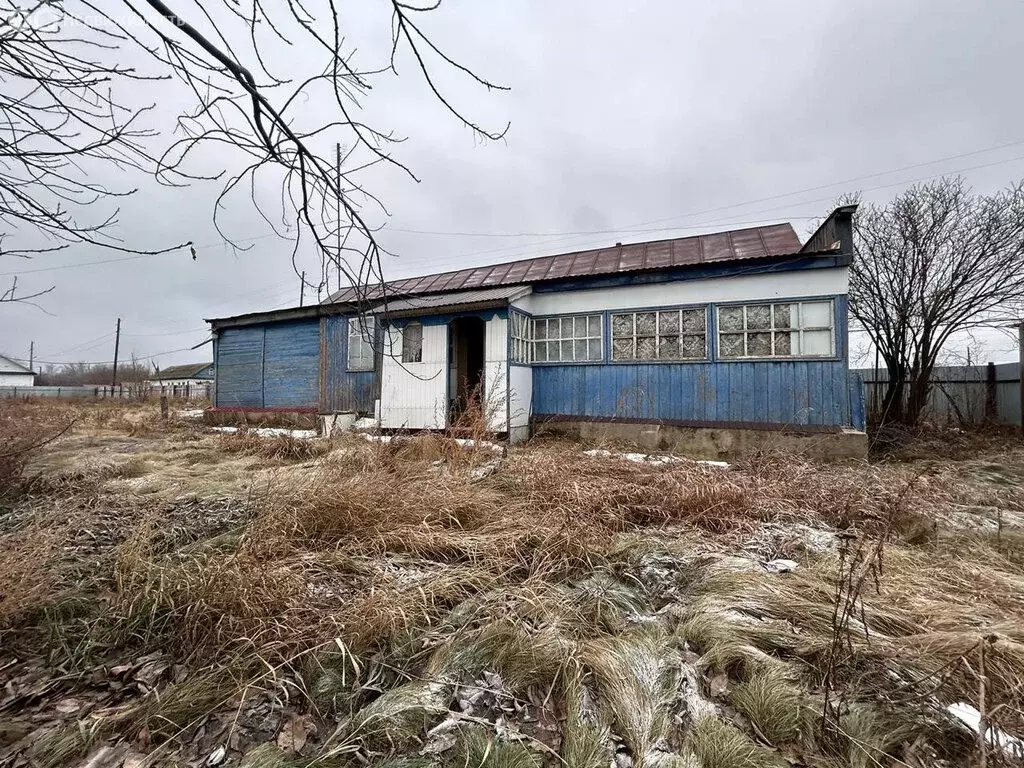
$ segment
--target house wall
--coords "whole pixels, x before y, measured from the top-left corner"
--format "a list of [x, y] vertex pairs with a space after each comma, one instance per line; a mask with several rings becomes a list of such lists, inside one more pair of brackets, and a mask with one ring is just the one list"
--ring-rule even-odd
[[534, 315], [564, 314], [687, 304], [698, 304], [840, 295], [848, 294], [849, 269], [845, 267], [682, 280], [602, 288], [545, 292], [544, 286], [535, 286], [533, 293], [513, 301], [512, 305]]
[[[514, 303], [535, 316], [604, 312], [605, 362], [572, 364], [535, 364], [532, 369], [532, 411], [535, 416], [671, 422], [687, 424], [775, 424], [843, 426], [859, 422], [855, 387], [851, 387], [847, 361], [847, 267], [786, 272], [571, 291], [537, 292]], [[720, 303], [809, 298], [828, 297], [835, 299], [835, 355], [826, 359], [718, 360], [715, 306]], [[610, 362], [609, 311], [710, 304], [708, 336], [709, 360], [693, 362]]]
[[[397, 321], [384, 338], [384, 351], [381, 369], [381, 425], [386, 428], [441, 429], [448, 425], [447, 415], [450, 398], [449, 343], [449, 322], [460, 315], [447, 314], [410, 319], [423, 324], [423, 357], [421, 363], [401, 363], [401, 326]], [[490, 429], [503, 432], [508, 430], [508, 329], [506, 311], [491, 311], [483, 313], [464, 313], [485, 318], [484, 351], [484, 396]]]
[[35, 374], [28, 373], [0, 372], [0, 386], [23, 387], [34, 386]]
[[222, 329], [216, 347], [217, 382], [214, 402], [217, 407], [240, 408], [315, 409], [318, 405], [320, 365], [320, 325], [317, 319], [308, 319], [254, 326]]
[[402, 329], [394, 326], [385, 331], [381, 379], [381, 425], [386, 428], [429, 429], [443, 429], [446, 425], [448, 386], [445, 373], [448, 353], [448, 326], [444, 324], [423, 324], [422, 362], [416, 363], [402, 363]]
[[[322, 377], [319, 406], [322, 413], [372, 413], [379, 389], [379, 380], [376, 371], [349, 371], [347, 367], [348, 339], [348, 316], [331, 316], [321, 320], [321, 340]], [[382, 330], [378, 327], [378, 337], [383, 338]]]
[[487, 321], [485, 329], [485, 353], [484, 382], [485, 412], [490, 430], [498, 432], [506, 432], [508, 428], [509, 407], [508, 394], [508, 321], [506, 316], [494, 316]]
[[509, 366], [509, 429], [510, 439], [514, 442], [528, 437], [530, 420], [532, 408], [533, 373], [530, 367], [514, 364]]

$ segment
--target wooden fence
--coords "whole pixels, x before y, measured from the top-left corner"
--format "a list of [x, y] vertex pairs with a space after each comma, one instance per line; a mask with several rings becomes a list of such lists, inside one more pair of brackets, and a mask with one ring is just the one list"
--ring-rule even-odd
[[[981, 366], [947, 366], [934, 368], [931, 393], [925, 411], [925, 418], [935, 422], [962, 425], [996, 424], [1001, 425], [1021, 425], [1021, 384], [1019, 363], [989, 364]], [[873, 421], [878, 420], [888, 378], [888, 370], [884, 369], [861, 369], [854, 372], [863, 378], [868, 418]]]

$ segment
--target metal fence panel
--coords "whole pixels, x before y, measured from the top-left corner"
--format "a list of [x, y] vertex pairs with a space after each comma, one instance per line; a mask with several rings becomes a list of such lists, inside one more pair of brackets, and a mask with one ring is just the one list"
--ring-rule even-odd
[[[938, 367], [933, 371], [931, 395], [925, 410], [925, 417], [936, 422], [979, 424], [989, 421], [1004, 425], [1021, 425], [1020, 367], [1016, 362], [996, 365]], [[861, 369], [854, 372], [864, 377], [865, 395], [869, 417], [875, 419], [880, 417], [881, 406], [889, 376], [886, 369]]]

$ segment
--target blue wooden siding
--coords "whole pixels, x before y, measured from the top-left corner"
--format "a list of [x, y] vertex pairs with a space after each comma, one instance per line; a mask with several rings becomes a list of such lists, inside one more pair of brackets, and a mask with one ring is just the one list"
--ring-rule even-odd
[[215, 405], [219, 407], [244, 407], [261, 408], [263, 403], [263, 356], [264, 330], [262, 326], [223, 329], [218, 336], [216, 366], [217, 376]]
[[313, 319], [267, 325], [265, 329], [265, 346], [263, 396], [263, 408], [317, 408], [319, 403], [320, 341], [320, 324], [318, 319]]
[[[379, 383], [377, 371], [347, 371], [348, 334], [348, 316], [332, 316], [321, 320], [323, 352], [323, 378], [320, 401], [320, 411], [326, 413], [352, 412], [373, 413]], [[383, 337], [378, 323], [378, 339]]]
[[319, 320], [313, 319], [256, 326], [224, 329], [219, 335], [216, 347], [216, 364], [217, 380], [215, 405], [219, 407], [274, 408], [316, 408], [318, 403], [320, 358]]
[[534, 414], [661, 421], [734, 422], [786, 424], [847, 425], [853, 424], [846, 362], [785, 360], [719, 363], [579, 365], [550, 365], [533, 367], [533, 410]]

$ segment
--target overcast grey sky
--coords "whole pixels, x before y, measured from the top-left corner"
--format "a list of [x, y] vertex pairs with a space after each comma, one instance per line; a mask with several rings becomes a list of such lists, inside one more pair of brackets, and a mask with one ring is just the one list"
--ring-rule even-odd
[[[450, 76], [442, 80], [454, 102], [473, 119], [493, 129], [512, 123], [505, 141], [482, 143], [442, 109], [408, 65], [376, 86], [364, 102], [371, 123], [409, 137], [393, 152], [422, 179], [418, 184], [396, 172], [372, 172], [363, 179], [392, 213], [379, 239], [400, 257], [385, 265], [391, 278], [627, 241], [637, 241], [778, 221], [791, 221], [802, 237], [838, 194], [861, 189], [868, 200], [886, 200], [911, 181], [960, 170], [979, 191], [991, 191], [1024, 177], [1024, 102], [1017, 97], [1024, 3], [906, 0], [902, 2], [688, 2], [653, 0], [618, 3], [575, 0], [450, 0], [422, 23], [461, 62], [513, 90], [488, 92]], [[120, 254], [81, 246], [19, 264], [0, 261], [0, 273], [19, 271], [25, 288], [57, 287], [40, 301], [43, 308], [0, 304], [0, 352], [24, 359], [34, 339], [39, 361], [105, 361], [111, 358], [115, 317], [122, 317], [122, 355], [152, 356], [162, 365], [209, 358], [210, 351], [172, 352], [206, 339], [203, 319], [297, 304], [299, 283], [290, 263], [291, 244], [276, 238], [241, 196], [223, 213], [227, 228], [252, 246], [239, 254], [226, 247], [210, 223], [217, 184], [170, 190], [142, 178], [119, 179], [141, 189], [122, 206], [118, 236], [141, 247], [189, 238], [197, 243], [198, 260], [182, 252], [103, 264]], [[379, 61], [388, 41], [387, 9], [382, 3], [349, 1], [343, 13], [364, 64]], [[986, 356], [1012, 360], [1016, 350], [1006, 338], [988, 335]], [[168, 93], [156, 108], [158, 117], [173, 121], [175, 94]], [[300, 267], [319, 274], [316, 254], [309, 248], [299, 254]], [[963, 157], [896, 172], [899, 168], [968, 153]], [[312, 102], [306, 107], [320, 120], [325, 107]], [[287, 73], [290, 61], [283, 57], [270, 65]]]

